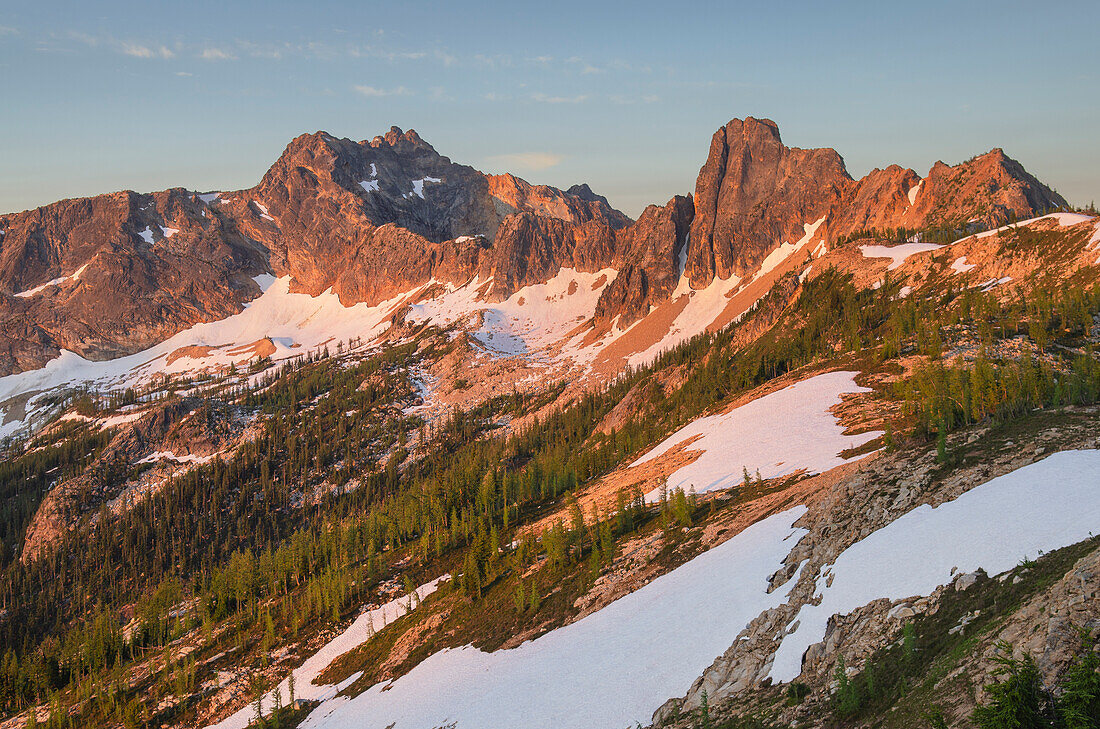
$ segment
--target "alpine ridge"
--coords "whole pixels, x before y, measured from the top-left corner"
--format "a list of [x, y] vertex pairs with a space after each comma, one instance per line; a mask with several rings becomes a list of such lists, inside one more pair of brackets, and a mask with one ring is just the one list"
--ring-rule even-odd
[[693, 290], [753, 272], [778, 245], [802, 240], [805, 226], [825, 219], [807, 243], [829, 243], [861, 230], [965, 225], [991, 227], [1067, 204], [999, 149], [952, 167], [938, 161], [926, 178], [894, 166], [852, 181], [839, 155], [831, 149], [805, 150], [783, 146], [776, 123], [751, 117], [730, 122], [715, 133], [693, 197], [678, 197], [632, 221], [582, 184], [565, 191], [529, 183], [512, 175], [485, 175], [440, 155], [414, 132], [393, 128], [369, 141], [355, 142], [320, 132], [295, 138], [254, 189], [198, 195], [178, 188], [148, 195], [126, 192], [55, 203], [35, 210], [0, 216], [0, 289], [0, 373], [36, 369], [65, 349], [95, 361], [140, 351], [196, 323], [224, 318], [259, 293], [250, 279], [262, 273], [291, 277], [291, 290], [314, 296], [331, 289], [345, 305], [374, 305], [434, 281], [459, 286], [474, 279], [494, 282], [482, 294], [487, 301], [503, 301], [521, 288], [549, 280], [563, 268], [592, 273], [611, 267], [622, 274], [599, 295], [594, 324], [626, 328], [671, 297], [683, 270]]
[[629, 218], [583, 182], [564, 190], [455, 163], [410, 129], [356, 141], [318, 132], [294, 138], [254, 187], [233, 191], [116, 192], [0, 216], [0, 728], [91, 726], [113, 729], [480, 729], [577, 728], [725, 729], [964, 728], [1016, 701], [1064, 726], [1100, 707], [1100, 496], [1100, 216], [1075, 208], [999, 149], [920, 174], [893, 164], [854, 180], [836, 150], [787, 147], [775, 121], [746, 117], [715, 131], [694, 188]]

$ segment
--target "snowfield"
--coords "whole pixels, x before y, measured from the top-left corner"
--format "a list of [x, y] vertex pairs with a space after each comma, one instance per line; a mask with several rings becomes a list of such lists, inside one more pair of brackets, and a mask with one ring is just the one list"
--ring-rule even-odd
[[[392, 315], [410, 301], [415, 301], [432, 282], [372, 306], [357, 304], [346, 308], [331, 290], [314, 297], [290, 292], [290, 279], [262, 275], [255, 278], [262, 291], [242, 312], [218, 321], [196, 325], [145, 351], [112, 360], [93, 362], [67, 350], [41, 368], [0, 378], [0, 403], [17, 396], [85, 383], [100, 391], [137, 385], [161, 374], [178, 375], [235, 364], [241, 367], [256, 356], [256, 345], [269, 338], [274, 361], [304, 354], [314, 348], [356, 338], [367, 344], [390, 327]], [[410, 305], [409, 321], [431, 321], [442, 326], [478, 316], [472, 338], [493, 356], [508, 357], [521, 356], [544, 364], [556, 360], [581, 365], [589, 364], [613, 336], [582, 347], [587, 330], [574, 331], [593, 314], [600, 294], [618, 273], [610, 268], [589, 274], [565, 268], [548, 282], [525, 287], [498, 304], [479, 299], [479, 291], [493, 282], [475, 280], [458, 287], [447, 285], [441, 295]], [[27, 404], [25, 416], [17, 420], [15, 406], [9, 404], [0, 431], [0, 439], [21, 431], [46, 412], [35, 407], [37, 394]], [[79, 278], [86, 265], [70, 276], [52, 281], [20, 295], [33, 296], [48, 286]]]
[[971, 572], [981, 568], [993, 576], [1017, 566], [1021, 560], [1079, 542], [1100, 531], [1100, 450], [1061, 451], [1047, 458], [991, 480], [936, 508], [923, 504], [845, 550], [818, 580], [819, 605], [804, 605], [792, 623], [798, 627], [779, 646], [770, 676], [777, 681], [792, 681], [801, 673], [801, 659], [808, 646], [823, 640], [828, 619], [834, 614], [846, 614], [878, 598], [899, 599], [930, 594], [938, 586], [949, 583], [957, 572]]
[[[263, 293], [237, 314], [215, 322], [198, 324], [145, 351], [108, 361], [90, 361], [67, 349], [41, 368], [0, 378], [0, 402], [35, 391], [48, 392], [61, 386], [87, 383], [99, 389], [119, 388], [138, 384], [160, 374], [180, 374], [212, 367], [245, 364], [256, 355], [251, 345], [269, 337], [275, 350], [272, 359], [283, 359], [307, 353], [311, 348], [359, 337], [366, 343], [389, 327], [391, 314], [407, 299], [404, 294], [372, 307], [362, 303], [346, 308], [330, 290], [316, 297], [289, 292], [289, 277], [276, 279], [268, 274], [255, 278]], [[15, 433], [37, 415], [34, 397], [27, 403], [27, 415], [22, 420], [6, 419], [0, 430], [0, 438]], [[185, 355], [173, 357], [174, 353], [189, 347], [198, 348]]]
[[[705, 331], [722, 315], [732, 296], [742, 287], [743, 279], [734, 274], [728, 279], [714, 278], [710, 284], [701, 289], [693, 289], [685, 273], [688, 242], [684, 241], [679, 256], [679, 277], [677, 286], [668, 301], [675, 302], [684, 296], [688, 297], [686, 304], [677, 315], [665, 335], [645, 349], [627, 356], [627, 363], [635, 368], [648, 365], [662, 353]], [[792, 255], [806, 247], [813, 239], [824, 220], [825, 216], [811, 223], [803, 223], [803, 237], [794, 243], [784, 241], [768, 254], [757, 271], [750, 278], [743, 280], [746, 285], [770, 273]], [[823, 240], [817, 248], [825, 246]]]
[[804, 224], [804, 235], [801, 239], [794, 243], [783, 242], [780, 246], [775, 249], [765, 258], [753, 279], [758, 278], [769, 273], [792, 254], [805, 246], [813, 237], [820, 226], [824, 222], [826, 215], [822, 217], [813, 223]]
[[971, 236], [967, 236], [954, 243], [970, 238], [981, 239], [995, 235], [1001, 232], [1023, 226], [1027, 226], [1039, 221], [1051, 219], [1055, 221], [1059, 227], [1066, 227], [1094, 219], [1092, 216], [1075, 213], [1054, 213], [1021, 221], [997, 228], [975, 234]]
[[[545, 283], [528, 286], [517, 291], [504, 301], [493, 303], [479, 299], [479, 292], [486, 283], [476, 278], [462, 287], [447, 286], [444, 295], [413, 304], [407, 319], [414, 322], [431, 321], [443, 327], [475, 315], [481, 316], [481, 326], [472, 334], [475, 339], [493, 353], [503, 356], [514, 356], [544, 354], [546, 349], [561, 342], [580, 324], [592, 316], [597, 302], [605, 287], [613, 281], [618, 272], [609, 268], [591, 274], [564, 267], [557, 275]], [[576, 356], [582, 354], [575, 348], [569, 348], [567, 342], [566, 351]]]
[[[652, 460], [687, 442], [686, 453], [702, 452], [694, 462], [678, 469], [668, 476], [668, 491], [678, 488], [699, 493], [735, 486], [742, 482], [745, 468], [754, 478], [757, 470], [764, 479], [784, 476], [803, 470], [809, 473], [823, 472], [854, 459], [844, 459], [838, 454], [846, 449], [857, 447], [879, 436], [879, 431], [847, 436], [829, 409], [841, 402], [841, 394], [869, 392], [854, 382], [855, 372], [837, 371], [818, 375], [754, 400], [725, 413], [702, 417], [682, 428], [632, 464], [636, 466]], [[651, 502], [659, 497], [659, 489], [645, 495]]]
[[[669, 300], [675, 301], [682, 296], [689, 296], [685, 307], [677, 315], [667, 333], [659, 340], [646, 349], [629, 356], [627, 360], [630, 365], [636, 367], [645, 366], [657, 358], [660, 354], [705, 331], [723, 311], [731, 296], [740, 286], [742, 281], [735, 273], [728, 279], [715, 278], [709, 285], [702, 289], [691, 289], [687, 276], [681, 272], [679, 283]], [[686, 244], [681, 254], [681, 261], [686, 259]]]
[[599, 611], [513, 649], [485, 653], [471, 646], [438, 652], [394, 682], [376, 685], [355, 698], [337, 697], [324, 702], [300, 725], [305, 729], [430, 729], [456, 723], [459, 729], [581, 729], [648, 724], [654, 711], [670, 697], [682, 695], [754, 616], [786, 600], [782, 589], [767, 595], [768, 579], [804, 532], [791, 526], [806, 510], [798, 507], [768, 518]]

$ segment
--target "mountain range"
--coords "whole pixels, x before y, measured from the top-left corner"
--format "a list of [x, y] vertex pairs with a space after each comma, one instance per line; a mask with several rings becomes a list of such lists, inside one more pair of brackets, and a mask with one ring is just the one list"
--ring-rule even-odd
[[0, 726], [313, 727], [856, 727], [972, 726], [1016, 700], [1067, 723], [1100, 707], [1094, 646], [1100, 624], [1100, 361], [1100, 223], [1094, 210], [1078, 210], [1000, 149], [920, 173], [893, 164], [854, 180], [836, 150], [786, 147], [774, 121], [746, 117], [715, 131], [692, 192], [647, 207], [634, 221], [584, 183], [562, 190], [452, 162], [410, 129], [355, 142], [320, 132], [295, 137], [254, 188], [232, 191], [115, 192], [0, 216]]

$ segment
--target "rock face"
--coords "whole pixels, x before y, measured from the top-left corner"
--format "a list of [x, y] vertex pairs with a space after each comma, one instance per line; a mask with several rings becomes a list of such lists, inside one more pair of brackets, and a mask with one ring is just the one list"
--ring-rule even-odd
[[416, 134], [393, 128], [386, 134], [360, 143], [319, 132], [294, 139], [256, 187], [239, 192], [199, 195], [180, 189], [145, 195], [127, 191], [85, 199], [67, 200], [0, 219], [0, 375], [40, 367], [65, 348], [91, 359], [113, 358], [146, 348], [195, 323], [220, 319], [235, 313], [260, 292], [252, 277], [264, 273], [292, 277], [292, 290], [316, 295], [331, 288], [347, 306], [364, 301], [372, 305], [435, 280], [460, 284], [478, 275], [497, 279], [491, 295], [502, 299], [520, 287], [548, 279], [564, 265], [590, 271], [607, 266], [614, 255], [615, 232], [632, 222], [584, 185], [570, 192], [530, 184], [511, 175], [489, 176], [441, 156]]
[[707, 160], [700, 171], [695, 192], [695, 213], [687, 259], [687, 271], [693, 287], [700, 289], [716, 277], [727, 279], [734, 275], [743, 276], [756, 268], [769, 252], [783, 241], [793, 242], [803, 238], [803, 225], [820, 219], [839, 201], [852, 183], [840, 156], [832, 149], [805, 150], [783, 146], [775, 122], [748, 117], [743, 121], [734, 119], [714, 134]]
[[893, 165], [883, 170], [875, 169], [851, 187], [837, 206], [830, 213], [825, 226], [832, 239], [864, 230], [939, 228], [945, 227], [953, 229], [976, 225], [982, 229], [1000, 226], [1014, 219], [1025, 219], [1051, 209], [1067, 207], [1065, 199], [1030, 175], [1018, 162], [1010, 158], [1000, 148], [953, 166], [938, 161], [923, 180], [912, 170]]
[[505, 216], [518, 212], [524, 211], [577, 224], [599, 221], [604, 222], [614, 229], [624, 228], [632, 222], [627, 216], [611, 207], [606, 198], [596, 194], [586, 185], [574, 185], [564, 192], [552, 187], [541, 185], [531, 185], [525, 181], [510, 174], [488, 176], [489, 189], [498, 214]]
[[483, 295], [499, 301], [525, 286], [546, 281], [565, 267], [589, 273], [611, 267], [619, 273], [598, 300], [594, 324], [628, 326], [670, 297], [684, 274], [695, 289], [717, 278], [749, 277], [778, 245], [802, 240], [807, 225], [824, 219], [813, 240], [834, 240], [860, 230], [999, 224], [1066, 203], [999, 149], [955, 166], [937, 163], [923, 180], [913, 171], [893, 165], [854, 182], [835, 150], [786, 148], [773, 121], [750, 118], [733, 120], [715, 132], [693, 196], [676, 196], [663, 207], [650, 206], [635, 223], [584, 184], [564, 190], [529, 183], [510, 174], [490, 176], [444, 157], [414, 132], [392, 128], [384, 135], [358, 142], [318, 132], [294, 138], [257, 186], [244, 191], [199, 195], [178, 188], [149, 195], [127, 192], [55, 203], [32, 211], [0, 216], [0, 375], [40, 367], [64, 348], [96, 360], [140, 351], [193, 324], [232, 315], [259, 292], [251, 278], [264, 272], [291, 278], [291, 290], [316, 295], [331, 288], [345, 304], [376, 304], [434, 281], [461, 285], [476, 277], [494, 282]]
[[1021, 165], [998, 148], [953, 167], [937, 161], [922, 183], [913, 203], [906, 227], [939, 226], [956, 224], [974, 220], [992, 228], [1007, 222], [1012, 218], [1023, 219], [1050, 209], [1068, 206], [1066, 200], [1028, 173]]
[[649, 206], [632, 226], [618, 232], [613, 263], [620, 273], [600, 297], [595, 314], [597, 324], [611, 321], [619, 316], [618, 325], [625, 328], [646, 314], [650, 305], [667, 299], [675, 289], [683, 273], [683, 263], [688, 241], [688, 233], [694, 214], [694, 206], [691, 196], [675, 196], [663, 207]]
[[749, 117], [743, 121], [734, 119], [714, 134], [707, 160], [698, 177], [686, 269], [693, 287], [701, 288], [714, 279], [750, 274], [775, 247], [784, 242], [793, 243], [804, 237], [804, 225], [826, 219], [818, 238], [831, 241], [864, 230], [967, 226], [992, 227], [1068, 205], [1062, 197], [1033, 177], [1017, 162], [998, 149], [951, 167], [938, 161], [923, 180], [912, 170], [895, 166], [875, 170], [856, 182], [850, 177], [839, 154], [831, 149], [805, 150], [783, 146], [776, 123]]
[[229, 204], [236, 218], [247, 221], [249, 235], [263, 242], [272, 252], [272, 267], [277, 275], [291, 275], [295, 289], [315, 295], [332, 287], [345, 304], [365, 302], [371, 305], [434, 280], [462, 284], [476, 274], [495, 278], [494, 295], [506, 296], [524, 285], [546, 280], [563, 265], [571, 265], [573, 243], [610, 237], [610, 231], [628, 224], [630, 219], [590, 193], [587, 199], [546, 186], [534, 186], [511, 175], [488, 176], [443, 157], [413, 131], [403, 132], [397, 128], [368, 142], [340, 141], [322, 132], [294, 139], [260, 184]]
[[196, 321], [222, 318], [239, 310], [241, 303], [255, 297], [260, 290], [249, 278], [268, 269], [263, 248], [237, 234], [232, 224], [217, 217], [204, 202], [183, 190], [175, 189], [149, 195], [125, 192], [84, 199], [66, 200], [41, 208], [0, 218], [0, 321], [0, 373], [39, 367], [64, 347], [92, 359], [106, 359], [148, 347]]

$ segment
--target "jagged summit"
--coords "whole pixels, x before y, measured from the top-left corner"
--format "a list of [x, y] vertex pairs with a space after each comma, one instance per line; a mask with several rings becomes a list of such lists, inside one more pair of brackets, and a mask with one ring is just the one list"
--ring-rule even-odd
[[[925, 177], [892, 164], [853, 181], [836, 150], [787, 148], [774, 121], [750, 117], [731, 120], [715, 132], [692, 196], [678, 197], [632, 221], [583, 183], [564, 190], [530, 183], [512, 174], [488, 175], [441, 155], [414, 131], [396, 127], [367, 141], [338, 138], [322, 130], [294, 138], [253, 189], [197, 195], [178, 189], [147, 195], [129, 192], [60, 202], [31, 211], [1, 216], [0, 288], [9, 294], [0, 300], [0, 373], [37, 368], [66, 348], [90, 358], [107, 358], [141, 350], [194, 323], [222, 318], [257, 294], [251, 278], [264, 272], [289, 277], [291, 290], [316, 295], [331, 289], [345, 305], [379, 303], [434, 281], [457, 286], [476, 278], [495, 282], [482, 296], [501, 302], [521, 288], [547, 281], [564, 268], [580, 272], [615, 271], [591, 313], [598, 331], [631, 325], [668, 301], [684, 276], [691, 289], [704, 289], [718, 279], [736, 288], [777, 251], [834, 241], [859, 230], [994, 225], [1065, 205], [1065, 201], [998, 148], [955, 166], [937, 163]], [[33, 296], [15, 295], [45, 286]]]

